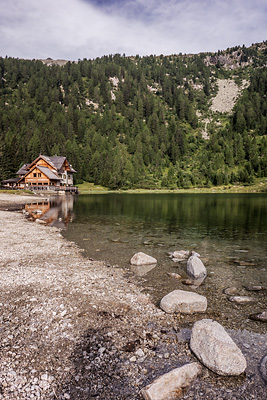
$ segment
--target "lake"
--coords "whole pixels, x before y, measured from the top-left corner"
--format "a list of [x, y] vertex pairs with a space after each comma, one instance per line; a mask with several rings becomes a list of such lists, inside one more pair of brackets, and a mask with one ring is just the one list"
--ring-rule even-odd
[[[266, 324], [249, 320], [249, 314], [267, 309], [266, 298], [266, 291], [249, 291], [244, 287], [256, 285], [267, 286], [267, 194], [201, 194], [153, 193], [145, 194], [112, 193], [108, 194], [95, 194], [74, 196], [59, 196], [61, 211], [59, 215], [66, 228], [62, 233], [66, 238], [77, 243], [84, 250], [87, 257], [104, 261], [111, 266], [116, 265], [125, 269], [126, 276], [133, 278], [145, 293], [149, 293], [156, 305], [164, 295], [175, 289], [192, 290], [191, 286], [184, 285], [187, 278], [186, 263], [175, 263], [169, 258], [168, 253], [178, 250], [198, 251], [209, 274], [201, 286], [193, 290], [204, 295], [208, 298], [208, 317], [217, 319], [227, 327], [247, 329], [262, 333]], [[130, 265], [130, 259], [135, 253], [141, 251], [157, 258], [157, 265], [138, 267]], [[223, 293], [224, 289], [236, 286], [236, 295], [255, 297], [255, 302], [251, 304], [236, 304], [229, 301], [229, 297]], [[167, 273], [176, 273], [181, 275], [182, 279], [178, 280]], [[56, 200], [53, 199], [53, 215], [55, 215]]]
[[[217, 315], [221, 321], [230, 327], [235, 325], [247, 329], [251, 324], [256, 331], [262, 329], [263, 324], [248, 319], [249, 314], [266, 308], [266, 291], [250, 292], [244, 286], [262, 285], [267, 287], [267, 194], [199, 194], [155, 193], [145, 194], [111, 193], [101, 194], [79, 195], [73, 206], [73, 221], [63, 233], [66, 238], [75, 242], [84, 249], [87, 257], [104, 261], [109, 265], [117, 265], [123, 268], [129, 276], [134, 275], [137, 284], [141, 286], [145, 292], [149, 293], [157, 304], [164, 295], [174, 289], [191, 290], [190, 286], [185, 286], [183, 278], [179, 281], [167, 273], [179, 273], [184, 279], [188, 278], [186, 271], [186, 263], [174, 263], [166, 253], [178, 250], [198, 251], [208, 271], [208, 277], [196, 291], [207, 297], [212, 311], [211, 317]], [[132, 267], [129, 261], [134, 254], [141, 251], [158, 259], [157, 266]], [[236, 294], [255, 297], [255, 304], [237, 305], [229, 301], [223, 290], [229, 287], [237, 287]], [[235, 321], [232, 320], [233, 309], [235, 314]]]

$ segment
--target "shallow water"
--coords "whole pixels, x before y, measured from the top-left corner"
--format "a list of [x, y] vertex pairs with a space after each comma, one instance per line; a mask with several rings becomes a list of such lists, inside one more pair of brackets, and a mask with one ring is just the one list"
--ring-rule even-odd
[[[146, 292], [151, 294], [153, 301], [157, 304], [164, 295], [175, 289], [193, 290], [208, 297], [208, 317], [215, 318], [229, 328], [247, 329], [262, 333], [266, 332], [266, 323], [249, 320], [249, 315], [267, 308], [266, 299], [267, 291], [249, 291], [244, 287], [255, 285], [267, 286], [267, 194], [124, 194], [103, 194], [71, 196], [60, 196], [58, 202], [60, 221], [55, 218], [51, 219], [53, 224], [61, 223], [66, 229], [62, 232], [66, 238], [75, 242], [83, 249], [88, 257], [124, 268], [127, 275], [133, 276], [136, 282]], [[198, 252], [208, 271], [208, 276], [201, 286], [193, 289], [167, 273], [177, 273], [187, 280], [186, 263], [174, 263], [166, 253], [181, 249]], [[139, 250], [157, 258], [157, 266], [131, 266], [129, 260]], [[236, 286], [236, 295], [249, 296], [255, 299], [254, 303], [244, 304], [237, 304], [229, 301], [229, 296], [223, 294], [223, 289]], [[56, 198], [51, 201], [50, 215], [56, 216]], [[42, 219], [47, 220], [45, 214]]]
[[[137, 282], [145, 291], [150, 293], [157, 304], [163, 296], [174, 289], [191, 290], [190, 286], [186, 286], [180, 281], [168, 275], [167, 272], [175, 272], [187, 278], [186, 263], [174, 263], [166, 254], [175, 250], [193, 250], [199, 253], [208, 271], [208, 277], [201, 286], [194, 290], [208, 297], [210, 316], [216, 316], [231, 328], [236, 327], [263, 331], [264, 324], [247, 319], [251, 313], [260, 311], [266, 308], [266, 291], [252, 292], [246, 290], [244, 286], [258, 285], [267, 286], [267, 194], [170, 194], [112, 194], [80, 195], [74, 205], [74, 214], [73, 221], [64, 233], [64, 237], [74, 241], [86, 251], [86, 256], [125, 268], [128, 274], [134, 274]], [[156, 258], [158, 262], [156, 266], [132, 267], [129, 262], [132, 256], [140, 250]], [[237, 287], [236, 294], [255, 297], [255, 303], [243, 305], [232, 303], [223, 292], [226, 287]]]

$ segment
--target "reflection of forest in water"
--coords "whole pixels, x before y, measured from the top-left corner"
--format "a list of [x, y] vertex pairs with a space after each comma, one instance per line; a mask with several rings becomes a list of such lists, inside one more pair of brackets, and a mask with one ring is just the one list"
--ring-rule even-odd
[[33, 220], [37, 220], [41, 221], [45, 224], [51, 226], [55, 226], [59, 228], [65, 229], [68, 225], [73, 219], [73, 208], [75, 196], [69, 195], [65, 195], [60, 195], [52, 197], [48, 200], [41, 201], [29, 203], [25, 205], [25, 212], [28, 217]]
[[139, 222], [164, 225], [166, 230], [173, 231], [196, 230], [202, 235], [222, 237], [220, 238], [245, 239], [252, 238], [256, 235], [262, 235], [261, 240], [266, 237], [267, 231], [267, 194], [174, 194], [118, 194], [96, 195], [84, 195], [80, 196], [75, 206], [75, 210], [77, 215], [76, 222], [85, 222], [90, 218], [98, 216], [108, 223], [108, 221], [116, 219], [120, 222], [123, 220], [130, 222]]

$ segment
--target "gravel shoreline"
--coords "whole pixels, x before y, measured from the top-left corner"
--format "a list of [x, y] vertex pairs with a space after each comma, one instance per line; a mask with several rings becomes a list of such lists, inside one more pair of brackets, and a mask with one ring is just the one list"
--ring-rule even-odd
[[[141, 399], [140, 390], [155, 378], [172, 369], [196, 360], [189, 348], [190, 326], [180, 315], [167, 315], [152, 303], [150, 297], [134, 285], [134, 278], [125, 276], [123, 271], [118, 268], [84, 258], [80, 249], [74, 243], [66, 241], [57, 228], [45, 226], [26, 220], [22, 213], [2, 210], [25, 201], [22, 197], [0, 194], [0, 218], [1, 222], [0, 235], [0, 344], [1, 348], [0, 363], [0, 399], [10, 400], [35, 399], [49, 400], [64, 399], [99, 399], [104, 400]], [[266, 393], [266, 386], [258, 371], [258, 362], [266, 352], [266, 335], [232, 332], [246, 357], [254, 353], [246, 374], [237, 378], [225, 378], [217, 376], [205, 368], [203, 374], [184, 395], [183, 399], [262, 399]]]

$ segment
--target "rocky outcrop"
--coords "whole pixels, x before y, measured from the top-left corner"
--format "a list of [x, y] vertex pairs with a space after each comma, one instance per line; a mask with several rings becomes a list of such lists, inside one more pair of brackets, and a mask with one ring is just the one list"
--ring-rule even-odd
[[188, 259], [187, 266], [187, 273], [191, 276], [196, 279], [206, 277], [207, 273], [207, 271], [202, 261], [195, 255], [193, 255]]
[[194, 379], [200, 374], [202, 369], [200, 365], [196, 361], [195, 363], [191, 363], [175, 369], [165, 374], [158, 378], [146, 387], [141, 390], [141, 394], [145, 400], [174, 400], [179, 398], [183, 393], [184, 388], [189, 386]]
[[196, 293], [187, 291], [179, 290], [175, 290], [163, 297], [160, 303], [161, 309], [168, 313], [173, 313], [177, 312], [187, 314], [191, 314], [199, 312], [205, 312], [207, 308], [207, 299], [203, 296]]
[[210, 319], [204, 319], [197, 322], [193, 325], [190, 343], [191, 349], [200, 361], [207, 367], [218, 374], [226, 376], [231, 375], [239, 375], [243, 373], [247, 366], [246, 360], [241, 351], [234, 342], [222, 326], [217, 322]]
[[157, 262], [158, 261], [154, 258], [142, 252], [138, 252], [140, 253], [137, 253], [131, 258], [130, 263], [133, 265], [143, 265], [156, 264]]

